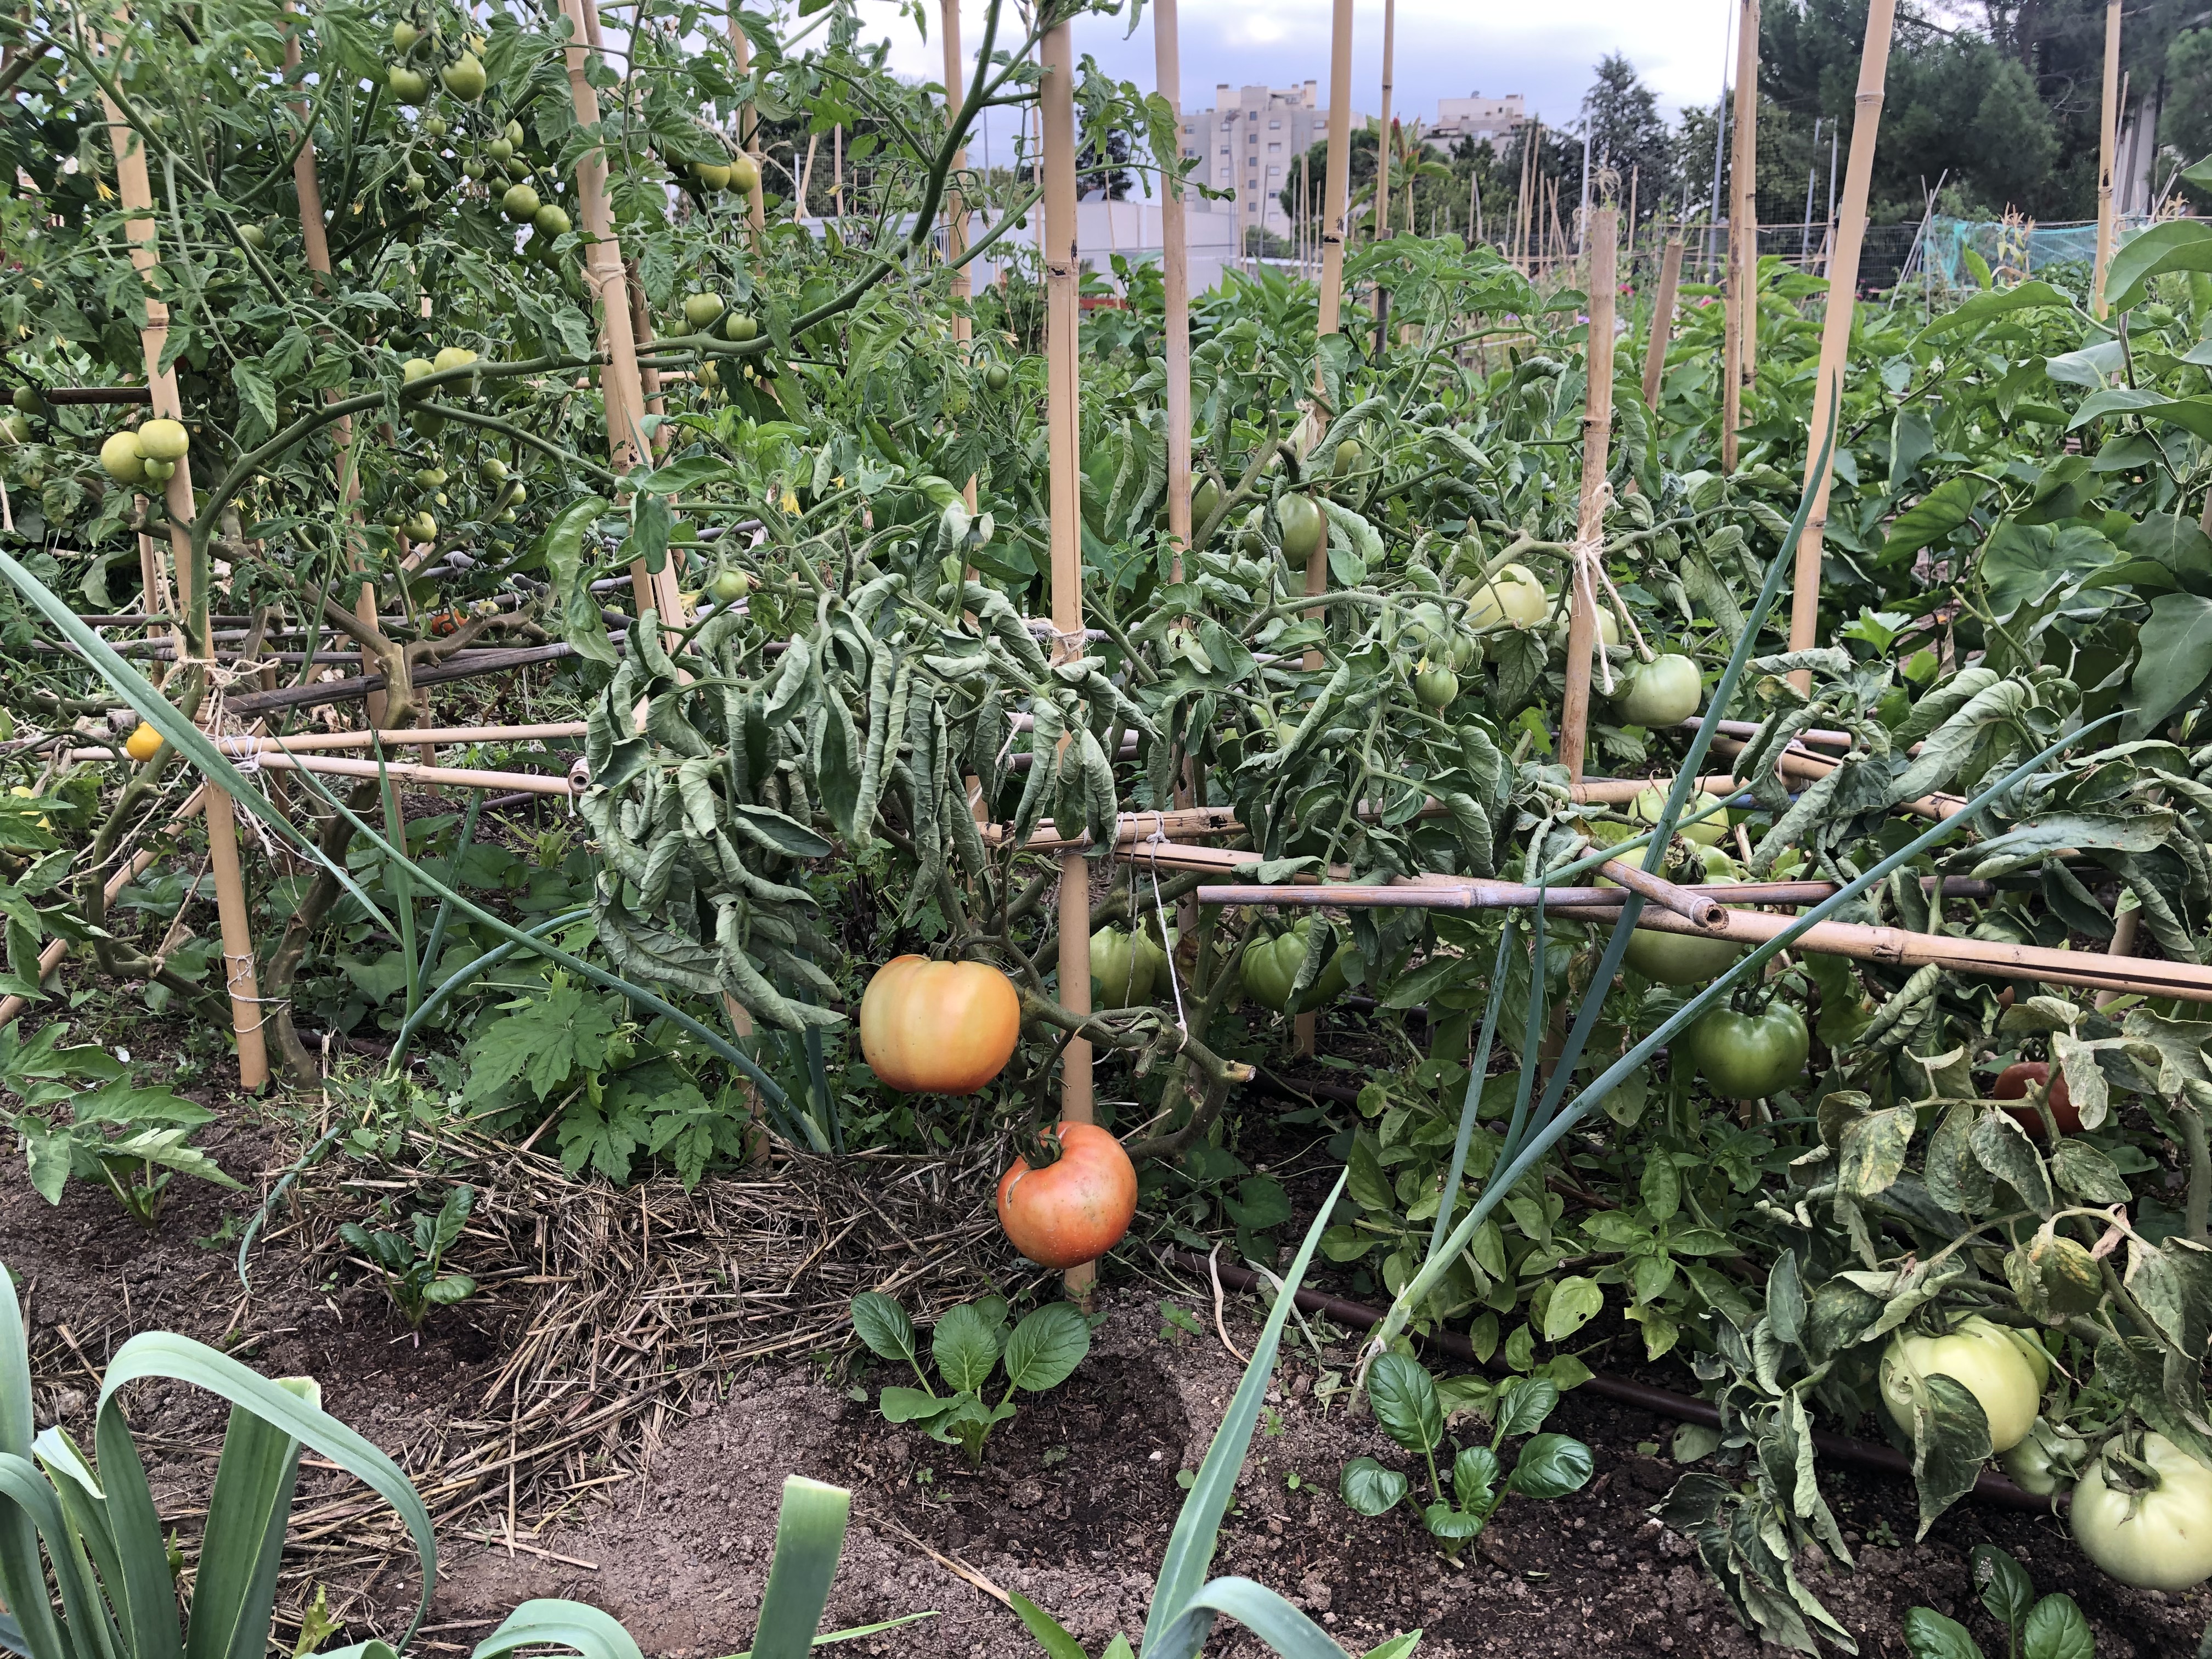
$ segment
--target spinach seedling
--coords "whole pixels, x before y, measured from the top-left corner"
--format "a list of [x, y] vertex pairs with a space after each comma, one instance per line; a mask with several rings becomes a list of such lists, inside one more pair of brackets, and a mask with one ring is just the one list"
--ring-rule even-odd
[[[980, 1467], [983, 1443], [994, 1427], [1015, 1417], [1014, 1394], [1045, 1392], [1065, 1380], [1088, 1354], [1091, 1328], [1079, 1309], [1066, 1302], [1048, 1304], [1030, 1312], [1008, 1332], [1006, 1302], [995, 1295], [954, 1307], [940, 1317], [931, 1329], [930, 1352], [943, 1393], [933, 1388], [920, 1363], [916, 1328], [897, 1301], [872, 1291], [855, 1296], [850, 1304], [855, 1331], [867, 1348], [882, 1358], [907, 1363], [921, 1387], [887, 1386], [879, 1394], [878, 1408], [891, 1423], [920, 1422], [934, 1440], [963, 1448], [972, 1467]], [[996, 1406], [987, 1403], [983, 1392], [1002, 1364], [1006, 1388]]]
[[[1432, 1500], [1422, 1508], [1422, 1521], [1431, 1534], [1453, 1549], [1477, 1535], [1510, 1492], [1534, 1498], [1557, 1498], [1578, 1490], [1592, 1478], [1593, 1456], [1587, 1445], [1565, 1435], [1537, 1432], [1560, 1398], [1557, 1385], [1544, 1378], [1513, 1378], [1500, 1387], [1492, 1403], [1493, 1431], [1489, 1443], [1461, 1446], [1453, 1458], [1449, 1499], [1436, 1457], [1446, 1443], [1446, 1415], [1436, 1381], [1417, 1360], [1395, 1350], [1379, 1356], [1370, 1370], [1366, 1390], [1377, 1421], [1392, 1440], [1425, 1457]], [[1379, 1516], [1396, 1505], [1412, 1490], [1408, 1476], [1363, 1455], [1346, 1464], [1339, 1490], [1347, 1505], [1365, 1516]], [[1510, 1474], [1503, 1470], [1498, 1449], [1506, 1438], [1528, 1436]]]
[[468, 1275], [442, 1272], [443, 1257], [462, 1231], [477, 1197], [473, 1187], [462, 1183], [450, 1189], [440, 1210], [413, 1214], [408, 1234], [391, 1230], [368, 1231], [356, 1223], [345, 1223], [339, 1230], [343, 1242], [365, 1256], [382, 1274], [388, 1294], [410, 1326], [418, 1330], [432, 1308], [460, 1303], [477, 1291], [477, 1281]]

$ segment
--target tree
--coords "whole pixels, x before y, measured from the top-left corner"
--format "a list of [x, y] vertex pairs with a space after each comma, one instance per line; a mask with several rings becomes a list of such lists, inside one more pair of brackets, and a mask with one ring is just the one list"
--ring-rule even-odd
[[1674, 139], [1659, 112], [1656, 95], [1640, 81], [1632, 64], [1622, 55], [1612, 52], [1595, 65], [1595, 81], [1583, 99], [1581, 112], [1595, 161], [1613, 167], [1620, 176], [1625, 200], [1632, 173], [1638, 178], [1637, 204], [1639, 219], [1662, 213], [1674, 152]]
[[[2212, 28], [2196, 28], [2178, 34], [2167, 51], [2166, 63], [2167, 95], [2158, 135], [2170, 153], [2165, 159], [2166, 167], [2191, 165], [2212, 155]], [[2191, 193], [2200, 211], [2212, 205], [2212, 191], [2194, 189]]]

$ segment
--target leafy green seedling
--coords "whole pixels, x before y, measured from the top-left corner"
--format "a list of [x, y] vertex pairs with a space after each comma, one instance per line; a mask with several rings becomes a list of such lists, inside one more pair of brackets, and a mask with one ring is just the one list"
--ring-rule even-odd
[[[2008, 1659], [2094, 1659], [2094, 1635], [2078, 1605], [2063, 1593], [2036, 1597], [2028, 1573], [2009, 1553], [1984, 1543], [1972, 1551], [1972, 1577], [1985, 1610], [2006, 1633]], [[1904, 1623], [1905, 1643], [1911, 1659], [1984, 1659], [1984, 1652], [1964, 1626], [1929, 1608], [1917, 1606], [1908, 1612]]]
[[1200, 1335], [1203, 1330], [1195, 1316], [1173, 1302], [1163, 1299], [1158, 1304], [1163, 1322], [1158, 1334], [1159, 1339], [1178, 1345], [1186, 1339]]
[[[1035, 1309], [1008, 1333], [1006, 1302], [995, 1295], [952, 1308], [931, 1328], [931, 1355], [944, 1393], [933, 1389], [919, 1360], [917, 1333], [904, 1310], [890, 1297], [871, 1291], [854, 1296], [851, 1307], [855, 1332], [872, 1352], [885, 1359], [907, 1363], [921, 1387], [887, 1386], [879, 1394], [879, 1409], [891, 1423], [921, 1422], [933, 1438], [963, 1448], [973, 1467], [980, 1467], [983, 1444], [994, 1426], [1015, 1416], [1014, 1394], [1043, 1392], [1066, 1380], [1089, 1352], [1091, 1328], [1079, 1309], [1063, 1301]], [[1006, 1389], [995, 1407], [986, 1402], [983, 1391], [1002, 1364]]]
[[476, 1195], [473, 1187], [462, 1183], [451, 1188], [438, 1212], [419, 1212], [413, 1215], [408, 1233], [386, 1229], [372, 1232], [355, 1223], [345, 1223], [339, 1231], [343, 1242], [365, 1256], [382, 1274], [388, 1294], [410, 1326], [418, 1330], [432, 1308], [458, 1304], [476, 1292], [477, 1282], [469, 1275], [443, 1273], [443, 1257], [459, 1235], [473, 1209]]
[[[1590, 1480], [1595, 1464], [1589, 1447], [1566, 1435], [1537, 1432], [1560, 1398], [1556, 1385], [1546, 1378], [1515, 1378], [1501, 1386], [1492, 1401], [1493, 1431], [1489, 1443], [1459, 1447], [1450, 1466], [1450, 1496], [1447, 1496], [1436, 1455], [1447, 1443], [1447, 1417], [1436, 1381], [1415, 1358], [1393, 1350], [1378, 1357], [1370, 1370], [1366, 1390], [1378, 1423], [1394, 1441], [1425, 1457], [1432, 1500], [1422, 1508], [1422, 1522], [1431, 1534], [1454, 1549], [1479, 1534], [1508, 1494], [1553, 1499], [1577, 1491]], [[1346, 1463], [1339, 1490], [1347, 1505], [1365, 1516], [1380, 1516], [1407, 1496], [1412, 1486], [1407, 1475], [1363, 1455]], [[1504, 1472], [1498, 1450], [1506, 1438], [1528, 1436], [1511, 1473]]]

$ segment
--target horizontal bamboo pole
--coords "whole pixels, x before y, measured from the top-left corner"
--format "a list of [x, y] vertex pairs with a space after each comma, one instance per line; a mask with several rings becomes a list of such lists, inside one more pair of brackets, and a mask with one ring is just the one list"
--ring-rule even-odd
[[256, 764], [267, 770], [301, 771], [351, 777], [387, 776], [396, 783], [440, 785], [568, 797], [576, 793], [568, 774], [518, 773], [436, 766], [413, 763], [387, 763], [380, 769], [376, 761], [324, 756], [310, 757], [264, 752], [256, 757]]
[[[1386, 884], [1322, 883], [1307, 877], [1289, 886], [1251, 885], [1200, 887], [1194, 896], [1198, 903], [1273, 905], [1307, 908], [1418, 908], [1467, 910], [1534, 908], [1541, 896], [1550, 909], [1617, 909], [1629, 896], [1625, 889], [1584, 886], [1539, 888], [1532, 884], [1495, 880], [1427, 876]], [[1812, 905], [1835, 895], [1840, 885], [1826, 881], [1778, 881], [1765, 883], [1699, 884], [1676, 888], [1683, 895], [1711, 900], [1723, 907], [1746, 905]], [[1968, 878], [1945, 878], [1942, 889], [1947, 898], [1986, 900], [2003, 890], [2000, 883]], [[1255, 854], [1224, 849], [1184, 848], [1173, 850], [1204, 854], [1249, 867], [1257, 862]], [[1932, 890], [1936, 878], [1923, 877], [1923, 890]]]
[[[1898, 928], [1830, 921], [1815, 924], [1792, 945], [1795, 951], [1911, 968], [1932, 964], [1957, 973], [2212, 1004], [2212, 967], [1929, 934]], [[1537, 890], [1516, 883], [1435, 881], [1384, 886], [1200, 886], [1194, 896], [1197, 903], [1480, 909], [1533, 906]], [[1646, 909], [1637, 919], [1640, 930], [1729, 939], [1749, 950], [1796, 925], [1794, 916], [1729, 908], [1721, 930], [1707, 930], [1667, 910]], [[1615, 921], [1622, 895], [1595, 889], [1553, 889], [1547, 915], [1601, 923]], [[1687, 889], [1723, 894], [1731, 900], [1757, 902], [1757, 887]], [[1946, 896], [1972, 896], [1968, 881], [1945, 881]]]
[[[331, 750], [369, 748], [380, 742], [388, 746], [437, 746], [553, 740], [586, 736], [586, 723], [579, 721], [503, 726], [456, 726], [306, 733], [282, 738], [220, 736], [210, 739], [222, 752], [231, 757], [285, 751], [297, 753]], [[116, 758], [120, 750], [82, 748], [71, 751], [72, 760]]]
[[1717, 901], [1696, 894], [1621, 860], [1609, 860], [1601, 867], [1603, 874], [1621, 888], [1636, 893], [1705, 929], [1717, 931], [1724, 926], [1725, 909]]

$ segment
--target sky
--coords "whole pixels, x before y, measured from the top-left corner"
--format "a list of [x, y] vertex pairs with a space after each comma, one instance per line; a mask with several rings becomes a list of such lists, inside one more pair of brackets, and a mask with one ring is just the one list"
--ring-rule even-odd
[[[1393, 107], [1401, 118], [1435, 120], [1439, 97], [1524, 94], [1531, 112], [1563, 125], [1573, 121], [1595, 62], [1608, 51], [1624, 54], [1658, 95], [1662, 113], [1671, 123], [1686, 104], [1710, 105], [1721, 88], [1733, 0], [1571, 0], [1571, 3], [1490, 3], [1484, 0], [1397, 0]], [[1331, 0], [1182, 0], [1179, 33], [1184, 107], [1209, 107], [1218, 82], [1287, 87], [1314, 78], [1328, 102]], [[1156, 84], [1152, 6], [1131, 39], [1121, 19], [1085, 19], [1075, 26], [1077, 51], [1094, 57], [1106, 71], [1150, 91]], [[1368, 116], [1379, 110], [1384, 0], [1356, 0], [1352, 108]], [[932, 4], [933, 35], [926, 44], [903, 15], [882, 31], [892, 42], [892, 67], [902, 74], [941, 80], [944, 59]], [[982, 0], [962, 0], [963, 44], [971, 54], [981, 33]]]

